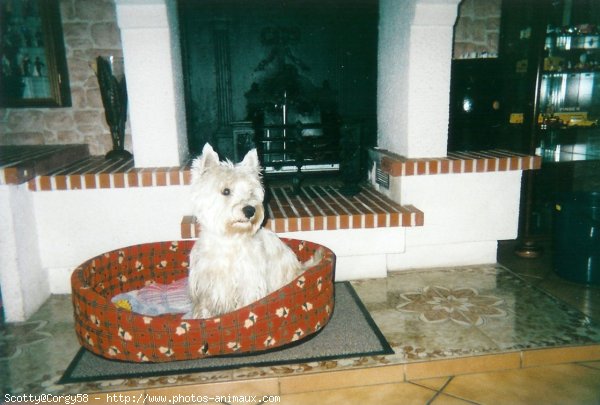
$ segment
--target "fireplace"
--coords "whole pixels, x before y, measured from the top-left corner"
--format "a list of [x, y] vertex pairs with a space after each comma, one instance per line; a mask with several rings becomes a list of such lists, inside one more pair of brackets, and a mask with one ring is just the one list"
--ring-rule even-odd
[[[239, 160], [248, 147], [257, 147], [268, 176], [293, 172], [337, 172], [348, 165], [342, 162], [346, 156], [357, 155], [360, 167], [360, 154], [354, 153], [352, 148], [374, 146], [376, 142], [377, 40], [378, 0], [340, 0], [289, 2], [269, 0], [211, 0], [201, 1], [181, 0], [178, 4], [189, 150], [198, 154], [205, 142], [210, 142], [221, 155], [234, 161]], [[357, 173], [367, 171], [356, 168]]]

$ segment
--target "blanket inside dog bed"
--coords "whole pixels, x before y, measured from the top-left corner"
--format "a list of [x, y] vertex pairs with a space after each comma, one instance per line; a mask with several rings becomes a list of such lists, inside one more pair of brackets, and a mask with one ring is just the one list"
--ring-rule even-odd
[[170, 284], [152, 284], [143, 288], [119, 294], [112, 298], [111, 301], [115, 306], [143, 315], [155, 316], [166, 314], [184, 314], [182, 319], [191, 319], [191, 301], [187, 290], [188, 282], [188, 278], [186, 277], [175, 281]]
[[303, 263], [311, 258], [317, 249], [323, 249], [323, 259], [291, 282], [260, 300], [233, 312], [209, 319], [183, 319], [183, 314], [143, 315], [115, 305], [110, 301], [113, 297], [146, 287], [164, 285], [177, 286], [187, 277], [189, 256], [194, 240], [148, 243], [111, 251], [88, 260], [74, 271], [71, 278], [76, 334], [81, 345], [95, 354], [111, 359], [138, 362], [158, 362], [195, 359], [211, 356], [257, 352], [283, 346], [305, 338], [321, 330], [329, 320], [334, 307], [333, 283], [335, 256], [331, 250], [311, 242], [288, 239], [283, 239]]

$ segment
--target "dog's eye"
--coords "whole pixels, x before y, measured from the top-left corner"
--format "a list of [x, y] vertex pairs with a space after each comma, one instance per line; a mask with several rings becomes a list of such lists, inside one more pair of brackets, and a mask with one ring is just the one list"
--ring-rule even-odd
[[222, 191], [222, 195], [227, 196], [229, 196], [231, 192], [232, 191], [228, 188], [224, 188]]

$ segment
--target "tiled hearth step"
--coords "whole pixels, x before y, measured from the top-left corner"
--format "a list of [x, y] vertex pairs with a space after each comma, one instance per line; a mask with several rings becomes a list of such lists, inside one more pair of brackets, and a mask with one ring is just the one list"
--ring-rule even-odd
[[373, 160], [380, 163], [382, 170], [394, 177], [403, 176], [472, 173], [497, 172], [520, 170], [532, 170], [541, 168], [541, 157], [523, 154], [500, 149], [481, 151], [449, 152], [446, 157], [432, 158], [406, 158], [382, 149], [374, 149], [369, 152]]
[[[291, 187], [269, 187], [267, 194], [265, 227], [277, 233], [307, 231], [378, 228], [422, 226], [424, 221], [424, 213], [412, 205], [400, 205], [367, 186], [362, 187], [359, 193], [352, 196], [347, 196], [340, 192], [340, 187], [331, 185], [307, 185], [300, 188], [300, 193], [295, 194]], [[197, 238], [199, 228], [195, 221], [193, 216], [184, 216], [181, 223], [181, 238]]]
[[133, 159], [107, 160], [101, 156], [92, 156], [67, 165], [48, 174], [31, 179], [28, 184], [29, 189], [35, 191], [102, 189], [142, 187], [154, 187], [184, 185], [189, 185], [191, 177], [189, 162], [181, 166], [171, 167], [135, 168]]
[[[37, 170], [24, 179], [21, 175], [19, 183], [28, 181], [28, 188], [33, 191], [96, 189], [140, 187], [157, 187], [191, 184], [190, 160], [180, 166], [170, 167], [136, 168], [133, 159], [107, 161], [101, 156], [87, 156], [87, 152], [78, 154], [78, 161], [70, 161], [43, 171]], [[406, 158], [381, 149], [372, 149], [370, 153], [372, 160], [378, 163], [384, 172], [394, 176], [436, 175], [443, 174], [473, 173], [535, 169], [540, 167], [542, 159], [538, 156], [531, 156], [503, 150], [495, 150], [476, 152], [451, 152], [446, 157], [432, 158]], [[6, 146], [0, 149], [0, 185], [6, 176], [13, 176], [21, 165], [8, 163], [3, 158]], [[32, 146], [43, 151], [46, 147]], [[8, 184], [19, 184], [12, 182]]]
[[85, 158], [89, 156], [88, 146], [81, 144], [75, 144], [71, 145], [32, 145], [16, 146], [4, 145], [0, 146], [0, 184], [21, 184], [38, 176], [45, 175], [58, 169]]

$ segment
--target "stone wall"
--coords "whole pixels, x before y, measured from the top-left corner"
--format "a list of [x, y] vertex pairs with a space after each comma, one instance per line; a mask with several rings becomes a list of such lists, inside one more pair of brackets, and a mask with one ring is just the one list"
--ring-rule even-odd
[[463, 0], [459, 7], [459, 16], [455, 25], [454, 40], [453, 58], [457, 59], [474, 58], [497, 57], [498, 53], [498, 49], [501, 14], [501, 0]]
[[[117, 25], [114, 0], [60, 0], [60, 5], [72, 100], [72, 107], [60, 108], [16, 108], [0, 109], [0, 145], [47, 144], [58, 144], [81, 143], [88, 144], [92, 155], [103, 155], [112, 148], [110, 134], [106, 123], [97, 80], [90, 65], [98, 55], [122, 55], [120, 32]], [[128, 128], [126, 139], [126, 148], [130, 149], [130, 132]]]

